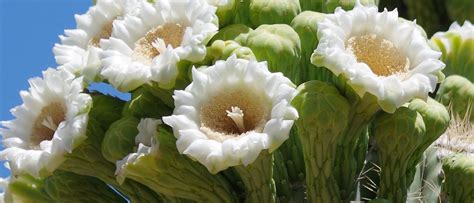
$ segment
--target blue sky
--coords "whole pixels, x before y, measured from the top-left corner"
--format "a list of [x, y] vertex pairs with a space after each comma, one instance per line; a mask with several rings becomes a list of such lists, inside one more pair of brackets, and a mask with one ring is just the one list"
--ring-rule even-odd
[[[59, 42], [58, 35], [61, 35], [65, 29], [71, 29], [75, 28], [74, 14], [84, 14], [92, 3], [92, 0], [0, 0], [0, 120], [10, 120], [13, 118], [9, 111], [13, 107], [21, 104], [21, 100], [19, 94], [19, 90], [28, 90], [28, 79], [34, 77], [41, 76], [41, 71], [49, 67], [57, 67], [52, 50], [53, 45]], [[117, 95], [110, 87], [103, 85], [97, 85], [93, 88], [106, 92]], [[10, 175], [8, 171], [0, 166], [0, 176], [3, 177]], [[118, 95], [123, 97], [126, 95]]]

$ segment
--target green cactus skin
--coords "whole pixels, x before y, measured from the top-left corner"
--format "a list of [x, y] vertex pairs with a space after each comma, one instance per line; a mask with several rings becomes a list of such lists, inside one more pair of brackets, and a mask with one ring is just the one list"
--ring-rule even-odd
[[377, 197], [387, 199], [396, 202], [405, 202], [407, 199], [407, 189], [409, 185], [406, 182], [407, 165], [416, 148], [420, 145], [423, 140], [423, 136], [426, 131], [425, 124], [421, 115], [415, 111], [405, 107], [401, 107], [396, 110], [393, 115], [383, 112], [377, 115], [373, 122], [372, 131], [377, 143], [377, 149], [379, 153], [380, 166], [381, 170], [380, 182], [380, 186]]
[[439, 30], [444, 30], [448, 28], [450, 23], [445, 9], [445, 0], [403, 0], [407, 8], [408, 18], [412, 20], [416, 19], [417, 24], [421, 25], [429, 36], [430, 36]]
[[438, 147], [431, 146], [425, 151], [424, 156], [422, 161], [416, 168], [416, 173], [415, 178], [409, 188], [408, 193], [409, 193], [407, 202], [412, 203], [419, 203], [421, 198], [425, 202], [440, 202], [440, 195], [442, 183], [442, 163], [440, 158], [438, 155]]
[[[293, 28], [298, 34], [300, 38], [301, 42], [301, 59], [299, 63], [299, 69], [295, 75], [295, 79], [294, 77], [293, 80], [297, 85], [310, 80], [318, 80], [327, 82], [331, 82], [335, 77], [333, 73], [327, 69], [323, 67], [319, 67], [315, 66], [311, 63], [311, 56], [316, 48], [318, 44], [317, 29], [318, 31], [317, 24], [319, 21], [323, 20], [326, 14], [309, 11], [304, 11], [294, 18], [291, 24]], [[311, 0], [306, 2], [312, 2]]]
[[228, 40], [235, 40], [235, 41], [240, 43], [245, 42], [246, 39], [248, 34], [248, 33], [253, 30], [247, 26], [243, 24], [234, 24], [227, 26], [219, 30], [219, 32], [215, 34], [209, 43], [211, 44], [217, 40], [227, 41]]
[[446, 75], [460, 75], [465, 77], [472, 82], [474, 82], [474, 64], [474, 39], [467, 39], [463, 40], [460, 34], [456, 33], [451, 33], [447, 32], [443, 38], [446, 38], [450, 41], [446, 43], [446, 40], [436, 37], [432, 37], [431, 40], [437, 47], [442, 53], [441, 60], [447, 65], [443, 71]]
[[273, 178], [275, 183], [276, 189], [276, 195], [277, 193], [276, 201], [282, 203], [289, 203], [292, 193], [290, 186], [290, 181], [285, 163], [285, 159], [280, 151], [276, 150], [273, 154], [274, 158], [273, 169]]
[[262, 25], [249, 33], [246, 41], [242, 45], [250, 48], [258, 61], [268, 61], [269, 70], [273, 72], [281, 72], [290, 79], [295, 78], [295, 75], [299, 74], [300, 69], [299, 65], [299, 61], [301, 57], [301, 50], [300, 39], [297, 33], [289, 25], [281, 24], [276, 24], [272, 25]]
[[449, 202], [474, 202], [474, 158], [472, 155], [460, 154], [455, 154], [455, 155], [448, 157], [443, 160], [443, 170], [445, 173], [445, 180], [444, 189], [447, 193], [448, 198]]
[[293, 18], [298, 15], [301, 11], [300, 5], [298, 0], [264, 0], [266, 1], [258, 0], [250, 0], [249, 9], [249, 15], [251, 26], [254, 28], [264, 24], [290, 24]]
[[[441, 85], [437, 95], [437, 100], [441, 103], [446, 106], [451, 106], [452, 109], [455, 115], [459, 116], [464, 117], [472, 102], [474, 102], [474, 84], [467, 79], [461, 76], [453, 75], [446, 78]], [[474, 114], [471, 114], [470, 119], [472, 121], [474, 121]]]
[[152, 189], [156, 192], [169, 197], [176, 197], [194, 200], [200, 202], [236, 202], [235, 196], [226, 180], [220, 174], [214, 175], [210, 174], [205, 167], [198, 163], [179, 153], [176, 148], [176, 140], [168, 128], [160, 127], [157, 138], [159, 143], [158, 149], [154, 152], [140, 156], [135, 162], [127, 164], [117, 178], [120, 182], [132, 179], [145, 185]]
[[407, 166], [408, 171], [407, 174], [407, 184], [411, 183], [416, 172], [416, 166], [420, 163], [423, 158], [423, 154], [429, 146], [443, 134], [449, 126], [450, 118], [449, 114], [447, 110], [444, 106], [433, 99], [428, 98], [426, 102], [420, 99], [415, 99], [411, 101], [408, 107], [409, 108], [417, 112], [421, 115], [426, 126], [426, 132], [423, 138], [422, 142], [415, 150], [415, 151], [411, 157]]
[[103, 129], [107, 129], [112, 123], [120, 118], [122, 109], [125, 103], [126, 102], [114, 96], [108, 95], [104, 95], [98, 92], [93, 92], [89, 94], [92, 96], [94, 108], [93, 107], [89, 113], [89, 116], [95, 118], [101, 125]]
[[342, 135], [347, 126], [349, 119], [349, 111], [350, 106], [348, 102], [339, 92], [336, 87], [324, 82], [316, 81], [310, 81], [302, 84], [298, 87], [299, 93], [291, 103], [298, 110], [300, 117], [296, 123], [298, 130], [298, 135], [302, 143], [306, 169], [306, 177], [307, 197], [309, 202], [340, 202], [339, 188], [333, 173], [334, 162], [336, 155], [337, 144], [340, 139], [343, 139]]
[[124, 106], [122, 116], [126, 117], [127, 116], [131, 116], [139, 118], [154, 118], [159, 119], [164, 116], [171, 115], [173, 110], [160, 99], [155, 96], [150, 89], [150, 86], [143, 86], [138, 89], [132, 92], [132, 96], [131, 100], [128, 104]]
[[[340, 7], [345, 10], [351, 10], [355, 5], [356, 0], [299, 0], [300, 2], [301, 8], [303, 11], [307, 11], [307, 10], [326, 13], [333, 13], [337, 7]], [[360, 0], [360, 2], [364, 5], [378, 5], [378, 0]]]
[[474, 22], [474, 11], [473, 13], [474, 7], [474, 1], [468, 0], [449, 0], [447, 1], [446, 2], [446, 8], [449, 16], [451, 20], [456, 21], [459, 23], [462, 23], [466, 20], [470, 20], [468, 21]]

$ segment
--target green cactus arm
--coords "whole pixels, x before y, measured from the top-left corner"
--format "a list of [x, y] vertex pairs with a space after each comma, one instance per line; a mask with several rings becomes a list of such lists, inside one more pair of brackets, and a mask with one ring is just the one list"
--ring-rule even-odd
[[380, 186], [377, 197], [388, 199], [395, 202], [405, 202], [407, 199], [407, 189], [409, 185], [406, 181], [407, 166], [410, 158], [413, 154], [415, 150], [421, 143], [426, 130], [425, 124], [421, 115], [415, 111], [405, 107], [401, 107], [392, 114], [383, 112], [377, 115], [373, 122], [372, 131], [376, 141], [379, 156], [381, 172], [380, 179]]
[[92, 177], [79, 175], [70, 172], [60, 171], [56, 171], [53, 175], [49, 177], [44, 180], [44, 189], [54, 202], [126, 202], [126, 200], [117, 193], [112, 190], [108, 185], [98, 179]]
[[119, 182], [126, 181], [131, 179], [144, 184], [158, 193], [164, 194], [165, 196], [191, 199], [200, 202], [237, 202], [229, 185], [221, 175], [213, 175], [209, 173], [205, 167], [183, 155], [180, 155], [176, 148], [176, 140], [168, 128], [160, 127], [159, 132], [155, 137], [158, 141], [157, 149], [150, 152], [139, 155], [135, 160], [124, 163], [119, 171], [117, 178]]
[[350, 106], [347, 99], [340, 94], [336, 87], [319, 81], [310, 81], [302, 84], [298, 87], [299, 93], [291, 103], [298, 110], [300, 117], [296, 123], [298, 130], [298, 135], [303, 146], [303, 151], [306, 168], [306, 178], [307, 196], [309, 202], [340, 202], [339, 189], [335, 178], [332, 172], [336, 155], [337, 144], [340, 139], [344, 139], [342, 135], [347, 126], [349, 119], [349, 110]]
[[462, 154], [454, 154], [454, 155], [447, 157], [443, 159], [443, 170], [445, 174], [445, 180], [444, 189], [447, 194], [449, 202], [474, 202], [474, 158], [472, 155]]
[[260, 0], [250, 0], [249, 9], [249, 16], [252, 27], [257, 27], [264, 24], [289, 24], [293, 18], [301, 12], [300, 4], [298, 0], [268, 0], [264, 1]]
[[299, 61], [301, 57], [301, 46], [298, 34], [289, 25], [281, 24], [276, 24], [272, 25], [262, 25], [249, 33], [247, 39], [243, 45], [249, 47], [253, 52], [258, 61], [268, 61], [269, 70], [273, 72], [282, 72], [284, 75], [293, 80], [300, 70], [299, 65]]
[[[342, 9], [347, 10], [351, 10], [355, 5], [356, 0], [321, 0], [317, 1], [299, 0], [300, 2], [301, 8], [303, 11], [307, 11], [307, 10], [326, 13], [333, 13], [336, 8], [338, 7], [342, 7]], [[378, 5], [378, 0], [360, 0], [360, 2], [364, 5]]]

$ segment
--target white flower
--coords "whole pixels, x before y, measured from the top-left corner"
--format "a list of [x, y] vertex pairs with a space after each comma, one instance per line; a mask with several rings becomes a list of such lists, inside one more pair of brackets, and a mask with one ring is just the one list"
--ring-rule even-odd
[[0, 203], [5, 203], [6, 201], [7, 203], [6, 198], [8, 191], [8, 186], [10, 181], [10, 177], [6, 178], [0, 178]]
[[118, 178], [121, 182], [125, 180], [125, 171], [128, 164], [132, 164], [138, 160], [141, 157], [157, 151], [159, 146], [159, 142], [156, 138], [158, 131], [157, 129], [158, 125], [162, 124], [161, 120], [149, 118], [141, 119], [141, 120], [137, 127], [139, 134], [135, 138], [135, 142], [138, 146], [137, 151], [128, 155], [123, 159], [116, 162], [116, 174]]
[[448, 31], [446, 32], [438, 32], [433, 35], [432, 40], [432, 41], [436, 41], [435, 42], [439, 40], [444, 46], [442, 47], [444, 48], [446, 53], [450, 53], [455, 45], [453, 45], [453, 37], [460, 36], [462, 41], [464, 41], [470, 39], [474, 39], [474, 25], [469, 21], [465, 21], [462, 27], [456, 22], [452, 23]]
[[205, 58], [207, 41], [218, 28], [216, 24], [217, 18], [215, 13], [216, 8], [201, 0], [160, 0], [152, 4], [143, 1], [138, 16], [127, 16], [122, 20], [115, 21], [111, 38], [102, 41], [101, 45], [104, 49], [100, 56], [104, 67], [101, 73], [114, 87], [121, 91], [130, 91], [150, 81], [154, 81], [165, 87], [173, 86], [178, 73], [177, 64], [178, 60], [186, 60], [196, 62]]
[[398, 18], [397, 10], [389, 11], [385, 10], [379, 14], [377, 7], [373, 6], [365, 7], [358, 2], [352, 11], [347, 11], [337, 8], [334, 14], [329, 15], [322, 21], [318, 23], [318, 33], [319, 43], [311, 59], [313, 64], [326, 67], [338, 76], [342, 74], [352, 88], [361, 96], [367, 92], [377, 97], [378, 102], [382, 109], [388, 112], [394, 112], [396, 108], [414, 98], [426, 98], [429, 92], [433, 91], [437, 82], [437, 74], [445, 65], [438, 60], [442, 53], [430, 49], [422, 30], [413, 22]]
[[87, 94], [81, 93], [83, 89], [82, 77], [77, 78], [72, 74], [66, 71], [49, 69], [43, 72], [43, 78], [33, 78], [29, 80], [30, 86], [29, 91], [21, 91], [20, 94], [23, 100], [23, 104], [12, 109], [11, 113], [17, 118], [13, 120], [0, 122], [5, 128], [0, 128], [0, 132], [3, 137], [3, 143], [5, 148], [0, 154], [0, 158], [9, 161], [12, 171], [25, 172], [37, 177], [44, 173], [52, 172], [61, 164], [64, 159], [63, 154], [73, 151], [71, 150], [84, 139], [88, 120], [88, 112], [92, 104], [92, 98]]
[[100, 73], [101, 65], [98, 54], [101, 49], [99, 43], [101, 39], [106, 39], [110, 37], [112, 30], [112, 22], [117, 19], [121, 19], [126, 15], [133, 15], [137, 13], [139, 9], [139, 0], [98, 0], [95, 6], [93, 6], [84, 14], [75, 16], [77, 28], [72, 30], [65, 30], [65, 36], [60, 36], [61, 44], [55, 44], [53, 50], [57, 63], [61, 65], [60, 68], [67, 70], [77, 75], [83, 75], [87, 82], [98, 81], [98, 74]]
[[216, 173], [229, 167], [242, 164], [247, 165], [253, 162], [262, 150], [267, 149], [271, 152], [280, 146], [288, 137], [289, 132], [298, 115], [297, 111], [289, 104], [296, 94], [295, 86], [280, 73], [270, 73], [265, 62], [260, 62], [238, 59], [233, 55], [225, 61], [217, 61], [215, 65], [200, 71], [193, 69], [193, 82], [183, 91], [175, 91], [174, 95], [175, 103], [175, 109], [172, 116], [164, 117], [163, 121], [172, 127], [176, 138], [178, 151], [191, 157], [207, 167], [210, 172]]

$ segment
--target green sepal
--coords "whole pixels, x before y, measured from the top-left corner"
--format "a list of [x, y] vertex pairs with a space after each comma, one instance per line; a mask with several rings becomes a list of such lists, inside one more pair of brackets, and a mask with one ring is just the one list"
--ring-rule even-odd
[[299, 4], [298, 0], [264, 0], [266, 1], [258, 0], [250, 0], [249, 9], [249, 15], [251, 27], [257, 27], [264, 24], [290, 24], [291, 20], [297, 15], [301, 12], [300, 4]]
[[287, 77], [291, 79], [300, 72], [299, 61], [301, 58], [301, 50], [300, 39], [297, 33], [289, 25], [281, 24], [275, 24], [273, 25], [262, 25], [250, 32], [246, 41], [243, 45], [249, 47], [253, 52], [258, 61], [267, 61], [268, 63], [269, 70], [273, 72], [282, 72]]
[[105, 133], [104, 139], [101, 148], [103, 156], [109, 161], [113, 163], [121, 159], [133, 151], [135, 144], [135, 138], [138, 133], [137, 127], [140, 121], [140, 119], [131, 116], [127, 116], [113, 123], [110, 127]]
[[247, 26], [243, 24], [233, 24], [220, 29], [219, 32], [210, 40], [211, 45], [214, 41], [219, 40], [225, 41], [230, 40], [235, 40], [235, 41], [240, 43], [245, 42], [248, 34], [248, 33], [253, 30]]
[[93, 106], [89, 113], [89, 117], [93, 118], [101, 124], [102, 128], [107, 129], [112, 123], [121, 118], [121, 112], [125, 103], [125, 101], [113, 96], [109, 95], [105, 95], [98, 92], [91, 93], [93, 102]]
[[333, 171], [336, 155], [337, 144], [342, 137], [345, 130], [348, 124], [349, 118], [350, 106], [346, 98], [340, 94], [338, 90], [335, 86], [319, 81], [310, 81], [302, 84], [298, 88], [299, 94], [293, 99], [292, 104], [298, 111], [300, 116], [296, 123], [298, 131], [297, 131], [303, 147], [303, 151], [306, 169], [306, 179], [307, 197], [309, 202], [339, 202], [341, 199], [339, 192], [339, 188]]
[[200, 202], [236, 202], [237, 200], [230, 187], [227, 181], [220, 174], [214, 175], [210, 174], [205, 167], [183, 155], [179, 154], [176, 148], [176, 139], [168, 129], [164, 127], [160, 127], [156, 137], [159, 144], [157, 149], [145, 154], [140, 155], [137, 159], [132, 162], [126, 163], [121, 170], [117, 178], [121, 182], [131, 179], [144, 184], [158, 193], [171, 197], [176, 197], [194, 200]]
[[380, 182], [380, 186], [377, 197], [384, 198], [397, 202], [405, 202], [407, 199], [407, 190], [409, 185], [406, 181], [407, 168], [410, 158], [423, 141], [423, 137], [426, 131], [425, 123], [423, 122], [423, 118], [417, 111], [404, 107], [400, 107], [392, 114], [382, 112], [377, 115], [373, 122], [372, 131], [375, 138], [379, 157], [381, 171]]
[[443, 190], [446, 192], [448, 198], [448, 202], [474, 202], [474, 158], [472, 155], [464, 154], [454, 154], [443, 159], [443, 170], [445, 174], [445, 182]]

